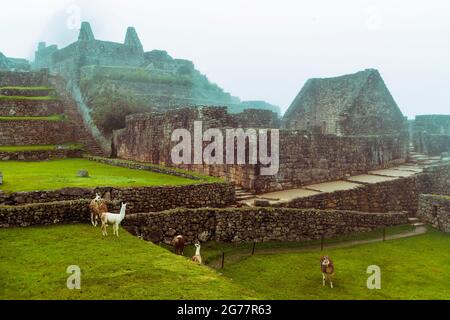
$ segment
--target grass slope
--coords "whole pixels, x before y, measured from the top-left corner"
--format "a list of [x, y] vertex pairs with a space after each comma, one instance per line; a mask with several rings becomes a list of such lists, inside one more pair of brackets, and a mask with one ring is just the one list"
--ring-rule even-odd
[[0, 95], [0, 100], [35, 100], [44, 101], [53, 100], [57, 100], [57, 98], [53, 96], [12, 96]]
[[2, 86], [0, 89], [9, 90], [23, 90], [32, 91], [49, 90], [56, 90], [52, 87], [46, 86]]
[[[225, 264], [227, 265], [231, 259], [233, 261], [238, 261], [247, 257], [251, 254], [253, 245], [252, 243], [220, 243], [212, 241], [202, 244], [202, 258], [205, 264], [208, 264], [213, 267], [219, 267], [223, 253], [225, 253]], [[320, 247], [321, 239], [301, 242], [269, 242], [257, 243], [254, 250], [257, 254], [261, 251], [281, 251], [308, 250], [315, 245]], [[353, 241], [381, 239], [383, 234], [383, 228], [379, 228], [368, 232], [348, 234], [324, 239], [324, 246], [330, 245], [334, 245]], [[413, 231], [414, 227], [409, 224], [385, 227], [386, 236], [396, 235]], [[185, 252], [189, 255], [194, 255], [195, 251], [193, 247], [188, 247]]]
[[[243, 286], [251, 289], [269, 299], [450, 299], [450, 235], [433, 230], [425, 234], [414, 237], [344, 248], [326, 249], [322, 252], [317, 250], [308, 252], [273, 254], [259, 254], [250, 256], [234, 264], [225, 265], [224, 274]], [[322, 279], [319, 263], [319, 259], [322, 254], [328, 254], [334, 261], [336, 269], [334, 289], [322, 286]], [[366, 281], [369, 276], [366, 272], [368, 265], [378, 265], [381, 269], [381, 290], [369, 290], [366, 286]]]
[[62, 121], [66, 119], [64, 115], [53, 115], [51, 116], [35, 116], [37, 117], [29, 116], [18, 117], [12, 116], [2, 116], [0, 117], [0, 121], [31, 121]]
[[[136, 170], [104, 164], [84, 159], [63, 159], [38, 162], [6, 161], [0, 162], [0, 170], [3, 174], [3, 185], [0, 185], [0, 190], [7, 192], [27, 191], [38, 190], [53, 190], [68, 187], [91, 187], [102, 186], [121, 187], [144, 186], [169, 185], [184, 185], [202, 182], [175, 176], [140, 170]], [[84, 178], [76, 176], [79, 169], [83, 169], [88, 170], [90, 177]]]
[[[0, 146], [0, 152], [11, 152], [30, 151], [40, 151], [55, 150], [57, 149], [57, 145], [14, 145], [12, 146]], [[60, 144], [66, 149], [72, 150], [81, 149], [83, 146], [80, 144], [72, 143], [70, 144], [64, 143], [66, 144]]]
[[[184, 257], [177, 256], [160, 247], [138, 239], [125, 231], [120, 229], [120, 238], [110, 236], [103, 238], [99, 229], [88, 225], [66, 225], [60, 226], [13, 229], [0, 229], [0, 299], [244, 299], [257, 298], [253, 292], [238, 285], [209, 268], [196, 265]], [[66, 286], [67, 276], [66, 270], [69, 265], [78, 265], [81, 270], [81, 290], [69, 290]]]

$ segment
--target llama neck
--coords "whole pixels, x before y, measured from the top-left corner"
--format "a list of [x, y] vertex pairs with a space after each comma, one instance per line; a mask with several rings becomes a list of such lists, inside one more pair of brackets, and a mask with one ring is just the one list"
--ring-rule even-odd
[[195, 254], [196, 256], [200, 256], [200, 247], [196, 247], [196, 251]]
[[125, 207], [121, 207], [120, 214], [119, 219], [120, 217], [120, 221], [122, 221], [124, 219], [125, 215], [125, 209], [126, 211]]

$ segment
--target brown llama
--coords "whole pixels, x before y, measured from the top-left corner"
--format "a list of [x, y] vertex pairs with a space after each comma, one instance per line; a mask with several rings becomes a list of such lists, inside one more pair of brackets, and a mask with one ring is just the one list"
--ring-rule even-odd
[[90, 202], [89, 206], [91, 214], [91, 222], [93, 226], [97, 226], [99, 220], [100, 222], [102, 214], [108, 211], [107, 205], [105, 200], [101, 198], [99, 194], [97, 193], [95, 198]]
[[184, 253], [184, 249], [186, 242], [186, 238], [181, 235], [177, 235], [179, 236], [174, 237], [171, 243], [174, 248], [175, 253], [178, 255], [183, 255]]

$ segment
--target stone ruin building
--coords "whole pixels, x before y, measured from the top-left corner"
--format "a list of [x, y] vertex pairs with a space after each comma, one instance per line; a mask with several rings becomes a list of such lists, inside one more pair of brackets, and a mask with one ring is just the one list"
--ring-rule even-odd
[[[153, 212], [147, 216], [128, 222], [128, 226], [152, 240], [165, 241], [181, 230], [193, 238], [206, 231], [216, 235], [220, 241], [267, 241], [265, 237], [250, 232], [271, 231], [273, 240], [294, 241], [319, 237], [324, 229], [339, 234], [356, 231], [367, 230], [391, 224], [407, 223], [415, 215], [424, 216], [426, 221], [448, 233], [449, 164], [441, 160], [449, 150], [450, 115], [419, 115], [409, 126], [378, 72], [372, 69], [329, 79], [312, 79], [307, 82], [282, 119], [265, 101], [242, 102], [210, 83], [194, 67], [191, 61], [171, 58], [165, 51], [156, 50], [145, 52], [135, 30], [128, 28], [123, 44], [96, 40], [88, 23], [83, 23], [78, 41], [62, 49], [40, 43], [33, 63], [0, 55], [0, 94], [6, 99], [0, 99], [0, 146], [59, 145], [76, 142], [83, 145], [90, 155], [104, 156], [96, 161], [139, 169], [182, 174], [171, 168], [170, 152], [175, 143], [170, 140], [173, 130], [183, 128], [192, 131], [193, 121], [202, 121], [204, 130], [211, 128], [225, 129], [230, 128], [280, 129], [280, 165], [277, 175], [261, 176], [261, 164], [230, 165], [206, 164], [180, 165], [181, 168], [223, 178], [232, 183], [202, 183], [176, 187], [168, 186], [129, 188], [98, 187], [94, 189], [21, 192], [14, 194], [0, 193], [0, 204], [12, 205], [13, 209], [1, 215], [8, 225], [40, 224], [33, 214], [22, 222], [22, 205], [29, 203], [47, 208], [41, 211], [45, 221], [55, 222], [52, 211], [47, 216], [47, 210], [61, 205], [61, 219], [70, 219], [74, 210], [83, 213], [87, 205], [64, 201], [92, 197], [96, 191], [109, 194], [114, 199], [128, 199], [134, 212]], [[151, 112], [129, 115], [124, 128], [114, 131], [111, 138], [103, 136], [92, 126], [91, 109], [84, 98], [89, 92], [82, 89], [97, 82], [135, 90], [159, 106]], [[0, 153], [0, 160], [41, 160], [65, 157], [81, 157], [83, 150], [59, 149], [49, 151]], [[264, 193], [265, 199], [252, 194], [253, 205], [278, 208], [238, 208], [239, 186], [252, 193]], [[170, 218], [164, 209], [234, 206], [233, 210], [216, 213], [203, 210], [176, 212]], [[268, 200], [266, 192], [295, 189], [296, 196], [289, 200], [273, 197]], [[349, 189], [318, 189], [317, 184], [337, 180]], [[57, 99], [12, 99], [17, 96], [39, 97], [50, 96], [57, 92]], [[29, 117], [50, 117], [60, 116], [50, 122]], [[394, 168], [382, 174], [374, 174], [373, 170]], [[131, 163], [120, 159], [143, 161], [151, 164]], [[225, 236], [216, 230], [224, 230], [232, 226]], [[211, 217], [218, 220], [211, 227]], [[283, 230], [276, 224], [283, 220]], [[30, 92], [28, 86], [40, 88]], [[165, 169], [150, 164], [166, 165]], [[182, 172], [186, 175], [195, 178], [191, 173]], [[418, 153], [436, 155], [429, 157]], [[343, 212], [327, 210], [352, 210]]]
[[280, 166], [278, 174], [274, 176], [263, 176], [259, 174], [262, 165], [191, 165], [183, 167], [207, 174], [226, 178], [251, 191], [258, 192], [293, 188], [313, 183], [341, 179], [347, 176], [387, 167], [407, 161], [408, 151], [408, 136], [406, 120], [387, 89], [377, 70], [367, 70], [354, 74], [328, 79], [310, 79], [292, 104], [285, 116], [280, 121], [276, 121], [277, 117], [269, 111], [257, 110], [247, 110], [243, 114], [230, 115], [225, 109], [219, 110], [206, 107], [189, 108], [157, 114], [134, 115], [126, 118], [126, 128], [116, 132], [114, 138], [117, 157], [170, 165], [170, 150], [176, 144], [170, 141], [170, 133], [177, 128], [191, 128], [194, 120], [202, 120], [206, 127], [225, 128], [229, 127], [254, 128], [280, 128]]
[[398, 133], [406, 130], [406, 120], [390, 93], [378, 71], [374, 69], [369, 69], [352, 74], [329, 78], [314, 78], [307, 81], [286, 112], [283, 118], [283, 127], [288, 129], [320, 132], [324, 134], [335, 134], [339, 136], [350, 135], [365, 135]]
[[[83, 21], [77, 41], [64, 48], [40, 43], [30, 67], [34, 70], [47, 70], [49, 76], [59, 91], [64, 91], [78, 110], [82, 122], [100, 146], [104, 154], [126, 159], [143, 161], [170, 166], [170, 150], [176, 144], [170, 141], [171, 132], [178, 128], [191, 129], [194, 120], [203, 120], [204, 127], [231, 128], [280, 129], [280, 167], [277, 176], [260, 176], [261, 164], [231, 165], [183, 165], [188, 169], [227, 179], [246, 189], [256, 193], [304, 186], [308, 184], [342, 179], [348, 176], [385, 168], [407, 161], [412, 141], [415, 151], [439, 155], [449, 149], [449, 127], [448, 116], [418, 116], [409, 129], [406, 120], [377, 70], [369, 69], [352, 74], [329, 78], [308, 80], [281, 120], [271, 106], [263, 101], [242, 102], [210, 83], [198, 72], [191, 61], [171, 58], [164, 50], [145, 51], [134, 28], [128, 27], [123, 44], [96, 39], [89, 24]], [[83, 91], [83, 83], [94, 84], [96, 81], [134, 90], [154, 102], [159, 107], [148, 113], [127, 116], [125, 128], [115, 131], [112, 137], [104, 136], [93, 124], [90, 114], [92, 108], [86, 104], [84, 97], [89, 93]]]
[[47, 46], [45, 42], [39, 43], [32, 66], [36, 70], [43, 68], [48, 68], [51, 74], [61, 75], [73, 86], [82, 86], [84, 82], [91, 86], [96, 86], [107, 83], [123, 88], [133, 90], [152, 105], [163, 110], [172, 107], [201, 104], [215, 106], [227, 105], [234, 112], [239, 112], [248, 108], [260, 108], [280, 112], [278, 107], [264, 102], [242, 101], [226, 92], [215, 84], [210, 83], [208, 79], [196, 69], [192, 61], [172, 58], [166, 51], [159, 50], [145, 51], [134, 27], [129, 27], [126, 32], [124, 43], [110, 42], [96, 39], [89, 23], [82, 22], [78, 40], [64, 48], [60, 49], [55, 45]]

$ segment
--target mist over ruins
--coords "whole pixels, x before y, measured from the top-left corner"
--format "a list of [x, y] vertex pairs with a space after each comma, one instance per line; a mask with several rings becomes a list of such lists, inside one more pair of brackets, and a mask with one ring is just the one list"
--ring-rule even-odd
[[[39, 42], [32, 61], [0, 55], [0, 230], [33, 230], [23, 238], [29, 244], [42, 235], [33, 226], [52, 225], [48, 232], [58, 244], [68, 237], [73, 245], [79, 232], [83, 241], [72, 251], [83, 250], [81, 269], [96, 258], [123, 257], [118, 263], [128, 278], [107, 272], [101, 280], [117, 278], [127, 285], [100, 284], [98, 291], [83, 291], [79, 297], [98, 298], [127, 296], [128, 283], [152, 280], [152, 287], [145, 283], [132, 298], [148, 297], [141, 288], [150, 288], [151, 298], [254, 298], [252, 291], [240, 291], [224, 276], [202, 268], [193, 269], [192, 264], [206, 264], [227, 274], [225, 255], [238, 249], [227, 244], [253, 244], [252, 258], [259, 243], [284, 243], [302, 244], [320, 240], [322, 251], [326, 239], [349, 235], [361, 238], [383, 229], [383, 236], [375, 241], [397, 240], [396, 230], [413, 227], [399, 237], [428, 236], [443, 243], [444, 234], [450, 232], [450, 114], [428, 114], [425, 105], [422, 113], [409, 121], [383, 79], [383, 71], [370, 67], [327, 78], [312, 78], [303, 83], [284, 115], [279, 107], [263, 100], [245, 101], [213, 83], [195, 67], [194, 62], [174, 57], [164, 50], [144, 48], [134, 27], [124, 30], [124, 43], [97, 39], [89, 22], [82, 22], [77, 40], [65, 47]], [[222, 138], [238, 129], [242, 133], [266, 134], [265, 140], [249, 141], [249, 137], [217, 143], [220, 136], [201, 138], [209, 129], [223, 132]], [[21, 298], [40, 298], [41, 290], [30, 293], [11, 290], [4, 295]], [[195, 253], [191, 260], [165, 255], [169, 249], [182, 256], [184, 246]], [[198, 286], [208, 287], [210, 279], [219, 286], [217, 290], [196, 297]], [[23, 237], [12, 235], [0, 245], [15, 253], [14, 241]], [[106, 230], [108, 220], [119, 240], [111, 245]], [[9, 278], [10, 287], [24, 287], [18, 274]], [[297, 298], [300, 294], [293, 289], [275, 297]], [[12, 266], [26, 255], [22, 253], [7, 270], [13, 274], [22, 268]], [[203, 162], [201, 156], [206, 151], [219, 162]], [[151, 252], [141, 245], [141, 239], [152, 243]], [[50, 252], [55, 245], [36, 241]], [[176, 146], [182, 142], [194, 148], [190, 151]], [[95, 251], [101, 237], [105, 252]], [[126, 229], [125, 242], [119, 236], [120, 228]], [[360, 270], [347, 263], [351, 275]], [[178, 294], [178, 283], [181, 287], [194, 288]], [[202, 263], [200, 245], [208, 254]], [[173, 161], [173, 150], [184, 161]], [[158, 280], [167, 276], [168, 280], [159, 288]], [[58, 290], [48, 290], [44, 297], [51, 297]], [[37, 279], [50, 280], [39, 274], [30, 273]], [[171, 265], [167, 269], [156, 267], [157, 263]], [[379, 259], [389, 260], [378, 248]], [[180, 129], [184, 130], [184, 140], [178, 140]], [[103, 232], [96, 228], [96, 213]], [[425, 289], [417, 297], [430, 297]], [[350, 276], [341, 273], [340, 277], [350, 282]], [[405, 280], [406, 294], [412, 282]], [[99, 201], [110, 209], [101, 211]], [[145, 272], [154, 272], [160, 268], [155, 278]], [[63, 223], [68, 231], [59, 235]], [[111, 286], [120, 293], [110, 295]], [[277, 169], [271, 174], [265, 174], [271, 167]], [[146, 274], [134, 279], [134, 272]], [[212, 150], [207, 142], [214, 142], [216, 147]], [[267, 252], [279, 249], [268, 245]], [[274, 298], [268, 293], [257, 297]], [[254, 274], [260, 275], [259, 263]], [[401, 295], [386, 295], [394, 299]], [[273, 289], [273, 281], [267, 287]]]

